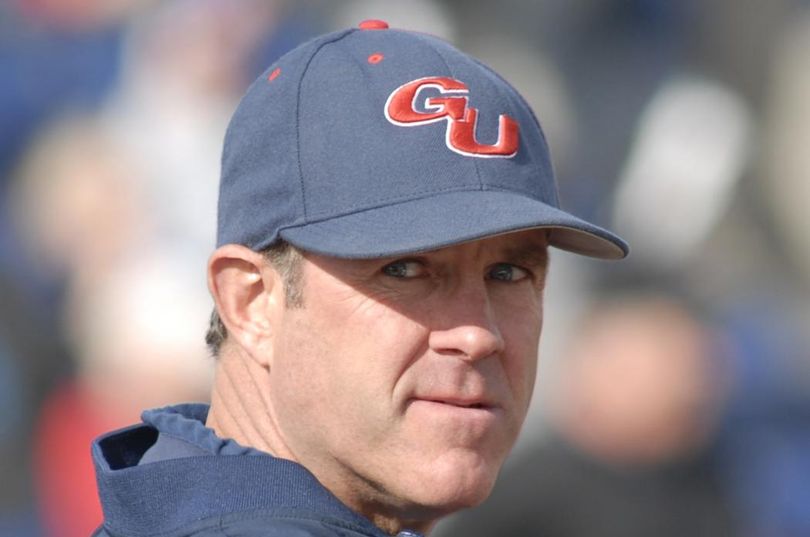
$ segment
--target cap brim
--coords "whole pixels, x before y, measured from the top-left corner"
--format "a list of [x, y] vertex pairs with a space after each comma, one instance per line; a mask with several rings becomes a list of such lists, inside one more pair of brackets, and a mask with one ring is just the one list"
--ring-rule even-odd
[[279, 233], [283, 239], [301, 249], [324, 255], [345, 258], [377, 258], [432, 250], [500, 234], [542, 227], [549, 230], [549, 244], [554, 247], [591, 257], [605, 259], [622, 259], [628, 254], [628, 246], [622, 239], [610, 232], [563, 211], [527, 197], [516, 194], [496, 191], [464, 191], [447, 193], [366, 210], [284, 229]]

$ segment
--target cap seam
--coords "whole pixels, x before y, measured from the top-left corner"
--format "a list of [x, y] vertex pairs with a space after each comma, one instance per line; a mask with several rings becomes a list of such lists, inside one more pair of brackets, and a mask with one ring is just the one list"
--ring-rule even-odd
[[298, 170], [299, 183], [301, 191], [301, 195], [304, 221], [308, 221], [308, 213], [306, 193], [302, 168], [301, 157], [300, 118], [301, 110], [301, 97], [303, 82], [310, 66], [316, 55], [327, 45], [339, 41], [356, 30], [350, 29], [334, 37], [319, 44], [312, 53], [302, 71], [298, 84], [298, 89], [296, 95], [296, 110], [295, 114], [296, 126], [295, 130], [296, 142], [296, 159]]
[[[500, 81], [504, 86], [513, 96], [518, 103], [522, 103], [525, 108], [534, 122], [542, 142], [545, 147], [545, 152], [549, 158], [549, 167], [552, 177], [556, 177], [553, 163], [551, 159], [550, 145], [541, 125], [533, 109], [519, 91], [515, 88], [500, 74], [490, 67], [474, 57], [469, 57], [473, 62]], [[560, 206], [559, 185], [555, 179], [553, 186], [556, 204]], [[534, 161], [534, 168], [541, 168], [540, 163]]]
[[[428, 43], [429, 48], [437, 55], [445, 66], [447, 70], [453, 78], [456, 78], [455, 72], [439, 49], [435, 47], [432, 43]], [[475, 158], [472, 162], [476, 177], [478, 181], [478, 190], [482, 191], [485, 190], [479, 167], [479, 162]], [[476, 132], [473, 132], [473, 136], [475, 136]]]
[[[290, 224], [290, 225], [279, 228], [279, 232], [283, 229], [294, 228], [329, 220], [333, 218], [338, 218], [373, 210], [388, 206], [427, 198], [433, 195], [456, 192], [475, 192], [481, 190], [473, 185], [469, 185], [464, 187], [444, 188], [436, 190], [424, 191], [419, 192], [415, 195], [400, 196], [375, 200], [373, 201], [374, 205], [366, 206], [362, 208], [346, 212], [329, 214], [321, 212], [313, 214], [308, 218], [303, 221]], [[541, 203], [547, 203], [539, 200], [530, 192], [526, 192], [521, 190], [494, 186], [486, 190], [488, 191], [499, 192], [524, 196], [532, 199]]]

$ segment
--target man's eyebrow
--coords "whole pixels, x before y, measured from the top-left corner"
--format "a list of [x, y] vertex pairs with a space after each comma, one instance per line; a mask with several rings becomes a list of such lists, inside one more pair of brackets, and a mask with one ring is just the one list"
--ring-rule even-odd
[[547, 267], [549, 260], [548, 249], [545, 244], [537, 244], [527, 243], [506, 248], [504, 253], [510, 261], [530, 267]]

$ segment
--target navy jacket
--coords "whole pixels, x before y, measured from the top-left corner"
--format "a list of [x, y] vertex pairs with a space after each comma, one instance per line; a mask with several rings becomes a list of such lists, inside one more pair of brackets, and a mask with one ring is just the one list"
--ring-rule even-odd
[[[212, 430], [204, 426], [208, 411], [208, 406], [190, 404], [143, 412], [143, 424], [107, 434], [93, 443], [93, 455], [104, 516], [103, 525], [94, 533], [94, 537], [336, 537], [385, 537], [384, 533], [367, 519], [353, 512], [322, 486], [310, 472], [300, 465], [217, 437]], [[418, 534], [402, 531], [401, 537]]]

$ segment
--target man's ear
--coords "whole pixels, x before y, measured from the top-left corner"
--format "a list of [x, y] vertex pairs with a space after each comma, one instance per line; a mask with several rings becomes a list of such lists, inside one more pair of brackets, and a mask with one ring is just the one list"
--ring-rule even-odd
[[269, 367], [272, 353], [273, 318], [280, 304], [283, 309], [283, 283], [276, 271], [271, 268], [262, 254], [240, 245], [228, 244], [216, 249], [208, 261], [208, 286], [217, 308], [220, 317], [228, 332], [228, 336], [252, 358], [265, 368]]

